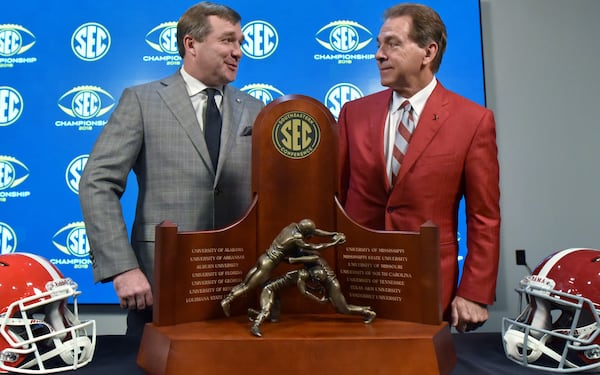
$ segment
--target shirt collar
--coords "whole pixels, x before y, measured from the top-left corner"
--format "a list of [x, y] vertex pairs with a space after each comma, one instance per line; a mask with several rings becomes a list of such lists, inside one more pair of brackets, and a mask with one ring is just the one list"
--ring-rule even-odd
[[394, 91], [393, 93], [392, 104], [393, 112], [398, 110], [400, 106], [405, 100], [409, 100], [415, 114], [418, 118], [422, 112], [429, 96], [430, 96], [434, 89], [437, 83], [437, 80], [434, 76], [430, 83], [410, 98], [403, 97]]
[[[209, 87], [197, 79], [193, 77], [185, 71], [184, 66], [180, 70], [183, 79], [189, 96], [191, 97], [205, 90], [205, 89]], [[221, 86], [215, 89], [217, 89], [222, 96], [223, 89]]]

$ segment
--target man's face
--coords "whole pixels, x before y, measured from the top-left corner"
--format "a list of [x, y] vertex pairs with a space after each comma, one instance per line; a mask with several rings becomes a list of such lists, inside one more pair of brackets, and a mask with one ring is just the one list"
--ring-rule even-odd
[[377, 38], [379, 47], [375, 56], [377, 61], [380, 73], [381, 84], [401, 92], [406, 88], [411, 86], [421, 75], [424, 68], [424, 59], [426, 55], [426, 49], [418, 46], [415, 42], [410, 39], [409, 35], [412, 25], [412, 21], [410, 17], [406, 16], [387, 19], [384, 23]]
[[[193, 50], [190, 70], [195, 73], [193, 75], [208, 86], [222, 86], [235, 80], [237, 74], [239, 62], [242, 56], [241, 45], [243, 41], [243, 36], [240, 24], [233, 24], [228, 21], [215, 16], [209, 16], [208, 20], [211, 25], [212, 30], [205, 38], [202, 42], [193, 41]], [[191, 51], [186, 51], [186, 57]]]

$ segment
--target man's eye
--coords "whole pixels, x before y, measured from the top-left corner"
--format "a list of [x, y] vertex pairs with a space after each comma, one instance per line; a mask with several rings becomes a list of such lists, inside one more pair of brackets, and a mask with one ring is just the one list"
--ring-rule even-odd
[[395, 48], [400, 46], [401, 45], [400, 42], [391, 41], [389, 42], [384, 42], [380, 44], [377, 44], [377, 48], [379, 49], [384, 48], [388, 49], [389, 48]]

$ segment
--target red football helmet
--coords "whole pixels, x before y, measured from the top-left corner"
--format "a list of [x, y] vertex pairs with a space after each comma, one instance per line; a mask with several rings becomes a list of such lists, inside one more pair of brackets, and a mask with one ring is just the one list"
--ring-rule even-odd
[[[65, 278], [57, 268], [47, 260], [39, 256], [25, 253], [0, 254], [0, 372], [9, 372], [31, 374], [43, 374], [76, 369], [90, 362], [93, 356], [96, 339], [95, 321], [79, 322], [78, 317], [76, 296], [81, 293], [76, 291], [77, 285], [70, 278]], [[67, 304], [71, 297], [75, 313], [70, 311]]]
[[556, 252], [541, 262], [534, 270], [531, 275], [522, 280], [517, 291], [521, 297], [521, 307], [525, 301], [526, 305], [519, 316], [515, 319], [504, 318], [502, 335], [505, 353], [511, 360], [528, 367], [559, 372], [585, 371], [600, 367], [600, 250], [592, 249], [573, 248]]

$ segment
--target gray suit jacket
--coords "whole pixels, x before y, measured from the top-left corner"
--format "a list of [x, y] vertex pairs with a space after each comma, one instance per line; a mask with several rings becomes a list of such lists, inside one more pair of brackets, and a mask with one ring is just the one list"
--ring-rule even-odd
[[[110, 281], [115, 275], [139, 266], [152, 284], [155, 226], [166, 219], [178, 225], [179, 230], [207, 230], [227, 226], [243, 216], [251, 203], [251, 134], [254, 121], [263, 106], [262, 102], [230, 86], [225, 87], [222, 106], [223, 122], [221, 147], [217, 170], [213, 170], [205, 141], [181, 76], [178, 72], [170, 77], [124, 90], [118, 105], [97, 140], [87, 162], [79, 187], [79, 197], [90, 245], [95, 281]], [[119, 200], [125, 189], [130, 170], [135, 172], [139, 189], [135, 216], [130, 243]]]

